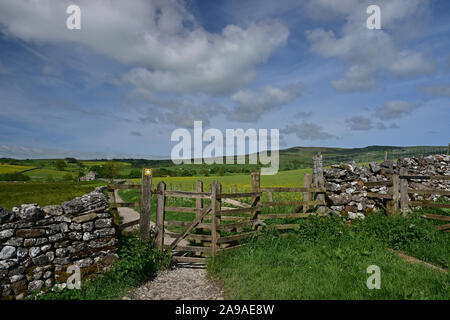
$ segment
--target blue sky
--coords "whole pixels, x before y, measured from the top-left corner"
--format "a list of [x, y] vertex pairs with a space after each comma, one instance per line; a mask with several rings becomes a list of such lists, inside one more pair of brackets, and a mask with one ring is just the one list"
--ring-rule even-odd
[[[174, 144], [169, 139], [175, 128], [192, 128], [194, 120], [202, 120], [204, 128], [255, 128], [280, 129], [281, 148], [296, 146], [360, 147], [370, 145], [448, 145], [450, 138], [450, 1], [398, 0], [362, 1], [355, 0], [213, 1], [49, 1], [0, 1], [0, 156], [41, 157], [56, 155], [86, 157], [123, 156], [168, 156]], [[366, 26], [368, 4], [378, 4], [381, 9], [381, 30], [369, 30]], [[68, 30], [66, 9], [72, 3], [81, 7], [81, 30]]]

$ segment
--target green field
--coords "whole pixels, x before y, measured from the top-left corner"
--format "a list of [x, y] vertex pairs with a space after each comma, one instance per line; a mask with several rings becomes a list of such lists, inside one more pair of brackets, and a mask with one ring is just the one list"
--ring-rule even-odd
[[0, 164], [0, 174], [4, 174], [15, 173], [20, 172], [26, 170], [32, 169], [35, 167], [30, 166], [14, 165], [4, 164]]
[[[227, 298], [232, 299], [398, 299], [450, 299], [450, 278], [448, 274], [419, 264], [412, 264], [402, 260], [388, 248], [403, 250], [420, 258], [444, 267], [449, 267], [449, 253], [450, 234], [435, 230], [430, 222], [414, 214], [408, 219], [401, 218], [394, 219], [379, 213], [357, 222], [350, 228], [340, 218], [314, 218], [304, 219], [298, 231], [289, 233], [287, 237], [281, 237], [279, 233], [272, 231], [266, 232], [257, 239], [253, 239], [247, 246], [222, 254], [208, 262], [208, 272], [223, 284]], [[381, 289], [369, 290], [365, 284], [369, 275], [366, 271], [370, 265], [377, 265], [381, 271]]]
[[98, 181], [94, 182], [79, 182], [75, 183], [71, 182], [45, 183], [18, 183], [0, 182], [0, 206], [9, 210], [13, 207], [21, 204], [36, 203], [42, 207], [48, 205], [60, 204], [65, 201], [71, 200], [76, 197], [92, 191], [98, 186], [106, 184], [102, 181]]

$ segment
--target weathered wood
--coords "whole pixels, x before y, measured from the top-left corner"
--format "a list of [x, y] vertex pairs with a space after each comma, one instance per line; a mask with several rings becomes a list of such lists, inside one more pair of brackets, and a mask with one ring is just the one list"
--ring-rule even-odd
[[116, 208], [127, 207], [129, 208], [138, 207], [142, 204], [139, 202], [129, 202], [123, 203], [124, 202], [120, 203], [113, 203], [109, 206], [112, 208]]
[[170, 248], [172, 249], [189, 233], [193, 228], [197, 226], [206, 214], [211, 210], [211, 206], [206, 206], [208, 207], [203, 208], [200, 214], [196, 217], [192, 223], [190, 223], [183, 233], [182, 233], [170, 244]]
[[388, 151], [386, 150], [384, 150], [384, 161], [387, 161], [388, 159]]
[[211, 197], [211, 193], [204, 192], [198, 193], [200, 192], [179, 191], [166, 191], [166, 196], [169, 197], [176, 197], [193, 198], [197, 198], [204, 199], [209, 198]]
[[450, 196], [450, 191], [438, 190], [423, 190], [409, 189], [408, 188], [407, 193], [412, 194], [433, 195], [445, 195]]
[[[408, 181], [405, 179], [401, 179], [399, 189], [400, 187], [400, 205], [401, 211], [404, 216], [406, 216], [408, 212], [410, 212], [409, 206], [408, 185]], [[407, 175], [407, 169], [405, 168], [401, 168], [400, 171], [400, 175]]]
[[[307, 173], [308, 174], [304, 174], [303, 181], [303, 186], [308, 189], [311, 188], [312, 182], [312, 175]], [[303, 201], [308, 202], [312, 200], [312, 193], [309, 191], [304, 191], [303, 194]], [[306, 213], [310, 208], [310, 206], [306, 204], [301, 205], [303, 209], [303, 213]], [[300, 208], [300, 206], [297, 208], [296, 208], [295, 212], [298, 212]]]
[[177, 246], [173, 248], [172, 249], [170, 245], [164, 245], [164, 249], [175, 251], [184, 251], [203, 252], [209, 252], [211, 251], [210, 247], [194, 246]]
[[450, 223], [448, 224], [441, 225], [435, 226], [434, 227], [438, 230], [450, 230]]
[[232, 199], [229, 199], [225, 198], [221, 200], [223, 201], [221, 202], [225, 203], [240, 207], [247, 208], [251, 207], [250, 206], [249, 204]]
[[[205, 240], [210, 241], [212, 237], [210, 236], [212, 235], [196, 234], [187, 234], [184, 239], [189, 240]], [[165, 231], [165, 235], [172, 238], [176, 238], [181, 235], [179, 234], [181, 233], [174, 233]]]
[[[302, 187], [264, 187], [260, 188], [261, 193], [262, 192], [319, 192], [326, 192], [326, 188]], [[311, 174], [306, 174], [303, 176], [309, 175]]]
[[326, 204], [325, 201], [321, 201], [317, 200], [319, 201], [285, 201], [265, 202], [261, 202], [259, 203], [260, 207], [267, 206], [286, 206], [303, 205], [307, 204], [308, 205], [324, 205]]
[[[311, 216], [315, 216], [318, 214], [312, 213], [291, 213], [281, 214], [275, 213], [277, 214], [261, 214], [259, 217], [259, 219], [263, 220], [270, 219], [274, 219], [293, 218], [306, 218]], [[322, 215], [323, 214], [319, 215], [322, 216]]]
[[[252, 221], [246, 221], [244, 222], [233, 223], [227, 224], [221, 224], [219, 228], [220, 231], [231, 231], [236, 230], [240, 228], [249, 227], [253, 226], [254, 222]], [[223, 220], [225, 220], [224, 218]]]
[[422, 215], [422, 216], [428, 219], [438, 220], [445, 221], [450, 221], [450, 216], [441, 215], [433, 214], [426, 214]]
[[[193, 222], [189, 221], [183, 221], [169, 220], [165, 220], [164, 222], [164, 226], [187, 227]], [[200, 223], [196, 226], [199, 228], [207, 229], [210, 230], [211, 228], [211, 223]]]
[[141, 198], [141, 202], [140, 209], [141, 207], [140, 220], [140, 231], [142, 239], [148, 239], [150, 234], [150, 219], [152, 199], [152, 175], [145, 175], [145, 169], [142, 169], [142, 175]]
[[220, 211], [220, 201], [217, 197], [217, 196], [220, 192], [218, 183], [215, 181], [212, 182], [211, 193], [211, 208], [212, 220], [211, 222], [212, 226], [211, 233], [212, 237], [211, 246], [211, 252], [212, 256], [215, 256], [217, 252], [218, 246], [218, 239], [220, 236], [218, 229], [218, 225], [220, 225], [220, 221], [219, 221], [217, 216], [219, 211]]
[[[260, 179], [260, 171], [256, 171], [251, 173], [251, 183], [252, 193], [259, 193], [261, 192]], [[254, 207], [260, 201], [261, 197], [261, 194], [260, 196], [256, 196], [252, 198], [252, 202], [251, 207]], [[252, 212], [252, 216], [251, 219], [257, 219], [260, 212], [260, 210]]]
[[247, 208], [235, 208], [224, 210], [223, 209], [218, 212], [219, 214], [224, 215], [231, 215], [239, 213], [244, 213], [253, 212], [256, 210], [260, 210], [260, 206], [258, 204], [258, 206]]
[[[196, 215], [198, 216], [201, 211], [203, 207], [203, 199], [201, 198], [196, 198]], [[199, 180], [196, 180], [195, 191], [199, 193], [203, 193], [203, 182]], [[196, 227], [196, 233], [198, 234], [202, 234], [204, 229]], [[200, 244], [203, 242], [196, 239], [195, 238], [195, 242], [196, 244]]]
[[417, 176], [405, 175], [401, 175], [400, 178], [403, 179], [422, 180], [450, 180], [450, 176], [434, 175], [436, 176]]
[[252, 236], [258, 232], [256, 231], [250, 231], [252, 232], [248, 232], [235, 235], [221, 237], [218, 239], [218, 243], [224, 243], [236, 241], [248, 238]]
[[438, 208], [450, 208], [450, 204], [435, 203], [424, 201], [412, 201], [409, 203], [413, 206], [427, 207]]
[[227, 216], [225, 215], [220, 218], [224, 221], [252, 221], [252, 218], [250, 217], [234, 216]]
[[259, 197], [263, 194], [260, 192], [252, 192], [250, 193], [225, 193], [217, 195], [218, 200], [219, 199], [223, 199], [225, 198], [229, 199], [236, 198], [255, 197]]
[[199, 210], [195, 208], [189, 207], [180, 207], [166, 206], [165, 209], [166, 212], [173, 212], [190, 213], [197, 213]]
[[141, 219], [137, 219], [137, 220], [132, 221], [119, 225], [119, 230], [123, 230], [129, 227], [139, 224], [140, 220]]
[[156, 245], [159, 250], [163, 250], [164, 240], [164, 225], [165, 203], [165, 192], [166, 186], [164, 182], [160, 182], [157, 187], [158, 193], [157, 197], [156, 218], [156, 230], [157, 234], [156, 241]]

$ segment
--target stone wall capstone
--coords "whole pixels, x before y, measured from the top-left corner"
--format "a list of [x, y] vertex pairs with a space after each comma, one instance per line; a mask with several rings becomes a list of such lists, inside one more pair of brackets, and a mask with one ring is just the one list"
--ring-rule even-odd
[[13, 208], [12, 212], [0, 207], [0, 298], [5, 299], [21, 299], [35, 292], [47, 290], [54, 287], [65, 288], [67, 279], [71, 274], [67, 273], [67, 268], [72, 265], [80, 266], [82, 279], [87, 279], [95, 273], [110, 267], [118, 260], [117, 249], [117, 232], [112, 216], [108, 211], [108, 203], [103, 191], [106, 186], [97, 188], [92, 192], [61, 204], [48, 206], [41, 208], [35, 204], [24, 204]]
[[[388, 186], [365, 186], [365, 182], [389, 181], [392, 174], [399, 174], [401, 168], [406, 168], [408, 175], [418, 175], [422, 176], [437, 175], [450, 176], [450, 157], [446, 155], [431, 155], [423, 157], [400, 158], [397, 162], [390, 160], [380, 163], [372, 162], [367, 166], [358, 167], [354, 161], [342, 164], [332, 165], [330, 169], [324, 169], [324, 174], [326, 191], [326, 199], [328, 206], [333, 214], [346, 217], [350, 219], [359, 218], [364, 218], [366, 214], [376, 211], [385, 207], [383, 200], [378, 198], [373, 198], [367, 197], [367, 192], [386, 194], [388, 193]], [[419, 190], [429, 189], [450, 191], [450, 185], [449, 181], [430, 180], [408, 180], [408, 188]], [[410, 195], [410, 200], [436, 200], [439, 196], [437, 195], [425, 196], [417, 194]]]

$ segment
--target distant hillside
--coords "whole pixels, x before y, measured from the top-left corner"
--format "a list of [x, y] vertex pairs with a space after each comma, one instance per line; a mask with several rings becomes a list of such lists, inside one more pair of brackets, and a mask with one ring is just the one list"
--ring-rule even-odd
[[401, 157], [409, 157], [415, 155], [423, 155], [425, 156], [430, 154], [447, 153], [448, 147], [446, 146], [414, 146], [404, 147], [382, 146], [369, 146], [362, 148], [339, 148], [317, 147], [296, 147], [280, 150], [280, 167], [291, 166], [297, 167], [311, 166], [312, 162], [312, 157], [318, 152], [322, 152], [324, 163], [329, 164], [347, 162], [353, 160], [357, 162], [366, 162], [384, 159], [384, 151], [387, 150], [389, 159], [395, 160]]

